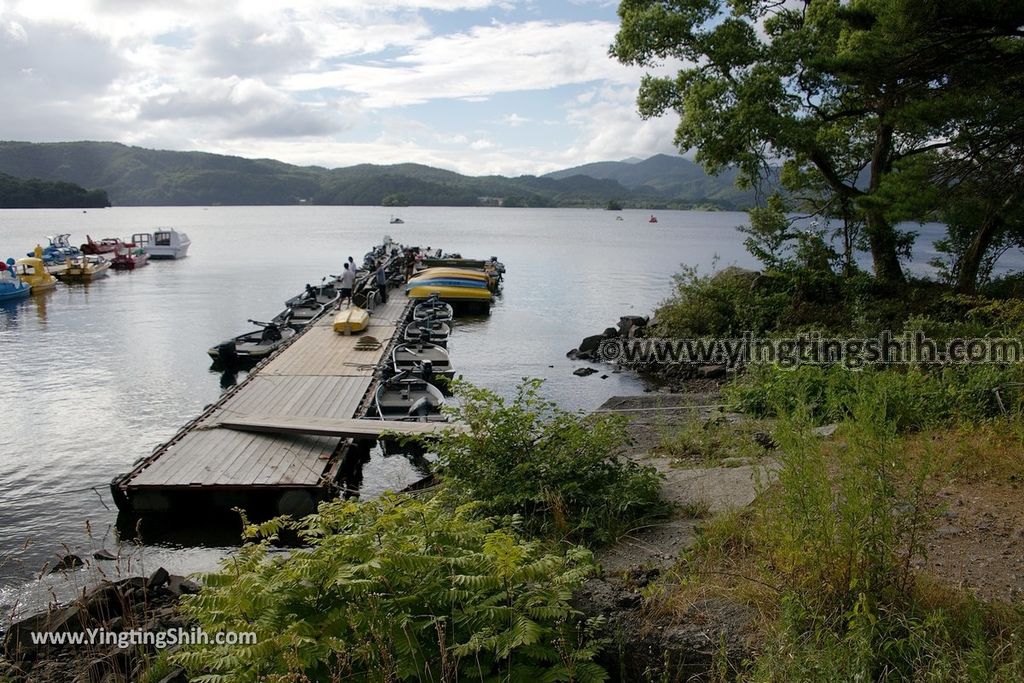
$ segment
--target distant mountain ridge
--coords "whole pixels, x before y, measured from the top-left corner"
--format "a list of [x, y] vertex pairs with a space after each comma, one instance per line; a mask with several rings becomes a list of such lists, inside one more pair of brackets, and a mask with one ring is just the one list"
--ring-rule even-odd
[[696, 164], [681, 157], [658, 155], [645, 160], [594, 163], [538, 176], [470, 176], [418, 164], [373, 165], [363, 164], [333, 169], [314, 166], [298, 166], [269, 159], [252, 159], [199, 152], [159, 151], [109, 142], [36, 143], [0, 141], [0, 172], [20, 178], [67, 182], [106, 191], [113, 205], [281, 205], [305, 203], [329, 205], [570, 206], [603, 207], [613, 200], [629, 208], [703, 208], [740, 209], [754, 205], [753, 193], [734, 187], [734, 172], [711, 178]]

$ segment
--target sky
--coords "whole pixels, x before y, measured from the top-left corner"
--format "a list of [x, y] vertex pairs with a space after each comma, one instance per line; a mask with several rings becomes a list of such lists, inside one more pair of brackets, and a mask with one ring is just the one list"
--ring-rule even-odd
[[606, 54], [617, 29], [616, 3], [599, 0], [386, 0], [239, 0], [0, 0], [0, 139], [40, 142], [83, 140], [115, 141], [154, 149], [197, 150], [334, 168], [359, 163], [421, 163], [475, 175], [542, 173], [588, 162], [677, 153], [672, 143], [675, 116], [643, 121], [636, 112], [636, 92], [645, 70], [620, 64]]

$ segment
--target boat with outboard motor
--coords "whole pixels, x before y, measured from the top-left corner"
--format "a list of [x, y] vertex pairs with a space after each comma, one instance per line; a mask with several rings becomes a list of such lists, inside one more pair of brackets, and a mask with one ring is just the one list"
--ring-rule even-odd
[[445, 302], [441, 301], [437, 295], [432, 295], [422, 302], [416, 305], [413, 310], [413, 319], [418, 320], [433, 319], [431, 320], [449, 321], [453, 319], [454, 313], [452, 306]]
[[447, 403], [443, 393], [434, 385], [422, 379], [409, 376], [405, 373], [400, 373], [391, 378], [381, 381], [375, 393], [374, 401], [379, 419], [384, 420], [435, 422], [447, 421], [441, 409]]
[[436, 376], [451, 380], [455, 375], [455, 371], [451, 364], [448, 350], [436, 344], [418, 341], [397, 344], [392, 351], [392, 365], [396, 373], [405, 372], [412, 376], [418, 377], [427, 381], [432, 381]]
[[287, 341], [296, 335], [296, 331], [290, 327], [277, 325], [273, 322], [261, 322], [254, 320], [249, 320], [249, 322], [260, 327], [261, 329], [243, 334], [223, 342], [209, 349], [208, 354], [219, 366], [228, 368], [250, 366], [265, 358]]
[[410, 322], [405, 328], [403, 334], [403, 339], [407, 342], [427, 342], [446, 347], [448, 338], [451, 332], [451, 328], [450, 323], [442, 321], [421, 320]]

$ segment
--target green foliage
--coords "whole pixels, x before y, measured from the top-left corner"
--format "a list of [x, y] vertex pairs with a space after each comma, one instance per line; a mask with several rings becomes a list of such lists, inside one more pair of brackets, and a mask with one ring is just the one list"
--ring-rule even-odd
[[0, 208], [104, 208], [111, 205], [105, 190], [87, 190], [76, 184], [65, 182], [49, 182], [36, 179], [22, 180], [0, 172]]
[[524, 380], [510, 402], [490, 391], [456, 382], [455, 391], [460, 400], [456, 418], [470, 427], [469, 433], [449, 435], [437, 443], [438, 465], [448, 494], [460, 501], [475, 501], [483, 515], [521, 515], [526, 530], [558, 537], [601, 542], [610, 541], [635, 520], [659, 512], [658, 476], [653, 468], [642, 467], [619, 454], [626, 438], [623, 420], [608, 416], [583, 416], [560, 410], [539, 397], [540, 380]]
[[[591, 635], [596, 624], [585, 622], [569, 603], [572, 594], [594, 571], [589, 551], [574, 546], [558, 555], [545, 552], [538, 542], [524, 541], [515, 526], [499, 526], [468, 508], [452, 509], [436, 498], [428, 502], [389, 494], [373, 502], [334, 502], [321, 505], [318, 513], [298, 522], [277, 519], [246, 531], [261, 542], [247, 544], [217, 572], [206, 576], [202, 593], [182, 598], [181, 609], [208, 632], [256, 632], [258, 643], [243, 646], [191, 645], [174, 654], [171, 661], [187, 667], [196, 681], [453, 681], [601, 681], [607, 674], [592, 661], [600, 645]], [[309, 545], [285, 556], [268, 553], [270, 541], [285, 528], [297, 532]]]
[[916, 430], [952, 422], [966, 422], [999, 416], [1002, 411], [993, 389], [1003, 388], [1001, 396], [1005, 408], [1012, 413], [1024, 405], [1022, 393], [1005, 387], [1024, 380], [1024, 367], [995, 365], [938, 367], [929, 369], [919, 366], [889, 369], [869, 368], [856, 372], [838, 365], [826, 367], [806, 365], [789, 370], [767, 365], [755, 366], [726, 389], [727, 398], [745, 412], [763, 417], [791, 414], [798, 406], [806, 406], [811, 419], [820, 424], [848, 419], [859, 396], [867, 394], [885, 396], [883, 407], [886, 419], [896, 425], [899, 430]]
[[783, 176], [789, 190], [806, 197], [818, 210], [856, 222], [863, 220], [876, 271], [884, 281], [902, 281], [899, 255], [906, 243], [893, 227], [897, 222], [932, 210], [917, 200], [932, 189], [932, 178], [918, 173], [911, 157], [970, 140], [974, 149], [1002, 146], [1015, 135], [994, 134], [993, 119], [1019, 122], [1019, 107], [1003, 108], [1004, 101], [1017, 102], [1024, 62], [1017, 29], [1024, 21], [1024, 9], [1001, 2], [921, 2], [880, 0], [785, 2], [770, 0], [667, 2], [656, 0], [621, 0], [619, 7], [621, 25], [610, 52], [624, 63], [649, 67], [675, 58], [686, 65], [676, 76], [644, 77], [637, 100], [642, 115], [652, 117], [673, 110], [681, 116], [674, 141], [681, 150], [697, 149], [697, 159], [711, 172], [735, 165], [747, 181], [764, 178], [767, 167], [781, 157], [791, 166]]

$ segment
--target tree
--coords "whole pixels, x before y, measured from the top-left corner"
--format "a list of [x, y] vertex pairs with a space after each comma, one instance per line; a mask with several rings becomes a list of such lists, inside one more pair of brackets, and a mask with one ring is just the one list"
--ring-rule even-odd
[[[766, 178], [770, 165], [783, 159], [794, 169], [787, 175], [809, 186], [821, 182], [852, 222], [861, 218], [877, 277], [897, 283], [903, 279], [899, 253], [908, 243], [893, 225], [908, 216], [892, 209], [902, 193], [915, 191], [899, 178], [903, 165], [915, 156], [948, 146], [977, 107], [977, 93], [1006, 77], [1006, 67], [1018, 66], [1024, 6], [997, 0], [805, 0], [798, 2], [779, 0], [622, 0], [618, 10], [622, 23], [610, 52], [624, 63], [651, 67], [668, 58], [686, 63], [675, 77], [644, 76], [637, 101], [642, 116], [653, 117], [674, 109], [682, 116], [674, 138], [679, 149], [697, 148], [697, 158], [711, 173], [736, 164], [747, 183]], [[973, 71], [974, 79], [955, 77]]]

